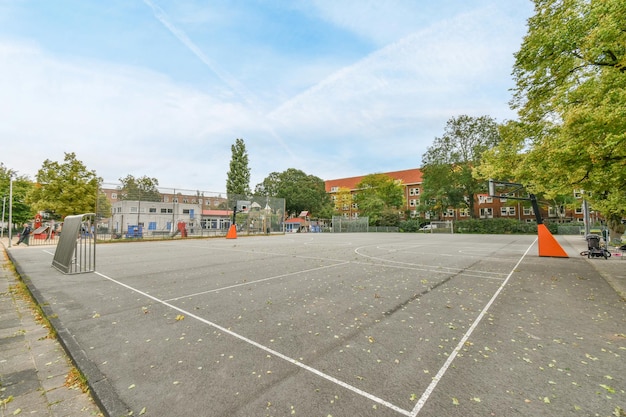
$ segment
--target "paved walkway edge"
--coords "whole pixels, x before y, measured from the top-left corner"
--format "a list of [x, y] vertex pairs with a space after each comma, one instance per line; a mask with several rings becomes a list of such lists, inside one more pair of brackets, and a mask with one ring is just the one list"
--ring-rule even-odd
[[99, 369], [87, 356], [85, 352], [56, 315], [49, 306], [47, 302], [40, 292], [32, 285], [17, 261], [12, 256], [10, 251], [6, 251], [11, 262], [32, 296], [41, 309], [46, 318], [54, 328], [57, 334], [57, 339], [74, 365], [77, 367], [86, 379], [93, 399], [104, 414], [108, 417], [120, 417], [130, 415], [131, 409], [119, 398], [112, 385]]

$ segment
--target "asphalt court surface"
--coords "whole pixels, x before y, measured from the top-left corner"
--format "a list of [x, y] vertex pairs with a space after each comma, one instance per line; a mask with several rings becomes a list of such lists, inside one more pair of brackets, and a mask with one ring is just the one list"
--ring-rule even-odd
[[[108, 244], [97, 245], [97, 273], [64, 275], [50, 267], [54, 249], [32, 248], [12, 253], [57, 322], [70, 335], [87, 360], [87, 375], [112, 416], [122, 410], [148, 416], [273, 416], [562, 415], [573, 413], [607, 415], [624, 406], [625, 304], [573, 249], [566, 246], [570, 259], [538, 258], [535, 236], [496, 235], [382, 234], [290, 234], [282, 236]], [[98, 393], [98, 378], [110, 387]]]

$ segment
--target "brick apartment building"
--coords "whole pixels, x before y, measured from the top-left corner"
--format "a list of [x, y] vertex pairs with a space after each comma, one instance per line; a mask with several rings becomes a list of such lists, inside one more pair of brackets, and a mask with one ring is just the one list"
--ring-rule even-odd
[[[516, 219], [520, 221], [535, 222], [534, 212], [531, 206], [521, 201], [503, 198], [492, 197], [485, 193], [475, 196], [475, 217], [484, 219], [491, 218], [503, 218]], [[384, 174], [402, 183], [406, 205], [403, 211], [409, 213], [410, 217], [419, 217], [430, 218], [429, 214], [420, 213], [418, 209], [421, 203], [420, 198], [422, 191], [422, 171], [418, 168], [399, 171], [385, 172]], [[354, 195], [358, 193], [357, 185], [362, 181], [365, 176], [356, 176], [325, 181], [326, 192], [330, 194], [334, 204], [348, 189], [352, 200]], [[583, 223], [583, 216], [582, 205], [574, 210], [545, 206], [540, 207], [542, 218], [555, 222], [576, 222]], [[461, 220], [470, 218], [468, 209], [456, 209], [450, 208], [441, 213], [439, 220]], [[352, 201], [345, 201], [335, 205], [345, 218], [357, 218], [359, 214], [358, 206]], [[576, 199], [582, 203], [582, 194], [574, 192]]]

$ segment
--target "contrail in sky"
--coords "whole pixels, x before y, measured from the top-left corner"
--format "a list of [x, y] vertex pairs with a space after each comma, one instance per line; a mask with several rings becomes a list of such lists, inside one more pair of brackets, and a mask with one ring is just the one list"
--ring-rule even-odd
[[[244, 100], [248, 107], [260, 115], [262, 114], [252, 94], [237, 80], [229, 74], [219, 69], [186, 34], [186, 33], [178, 28], [171, 22], [167, 13], [151, 0], [143, 0], [145, 4], [151, 8], [155, 17], [186, 47], [222, 81]], [[290, 156], [294, 155], [284, 141], [274, 130], [271, 126], [266, 125], [266, 128], [273, 137], [280, 143]]]

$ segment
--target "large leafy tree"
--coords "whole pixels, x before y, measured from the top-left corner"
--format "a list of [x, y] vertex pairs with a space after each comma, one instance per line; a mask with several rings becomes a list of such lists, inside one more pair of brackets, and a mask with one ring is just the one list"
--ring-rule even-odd
[[117, 188], [119, 189], [120, 199], [125, 200], [135, 200], [159, 202], [163, 200], [158, 189], [159, 184], [158, 179], [145, 176], [137, 178], [129, 174], [125, 178], [120, 178], [121, 186]]
[[32, 182], [25, 176], [19, 176], [13, 171], [9, 169], [2, 163], [0, 163], [0, 197], [2, 197], [0, 204], [4, 204], [4, 221], [8, 223], [10, 188], [11, 177], [13, 177], [13, 183], [12, 220], [14, 224], [20, 225], [32, 219], [35, 213], [31, 206], [26, 203], [26, 196], [33, 187]]
[[251, 194], [250, 185], [250, 171], [248, 157], [244, 140], [238, 138], [231, 147], [231, 153], [232, 153], [229, 172], [227, 174], [226, 189], [228, 196], [240, 195], [241, 196], [246, 196]]
[[517, 54], [513, 72], [516, 83], [512, 105], [518, 111], [519, 121], [511, 122], [503, 128], [503, 143], [486, 154], [480, 172], [483, 177], [507, 177], [529, 186], [532, 191], [550, 196], [559, 194], [572, 193], [573, 189], [581, 189], [596, 210], [601, 211], [612, 225], [619, 225], [619, 221], [626, 213], [626, 3], [622, 0], [589, 1], [585, 0], [535, 0], [535, 15], [529, 19], [527, 34]]
[[64, 161], [60, 163], [46, 159], [36, 176], [36, 182], [33, 188], [26, 197], [26, 202], [38, 211], [44, 211], [49, 213], [54, 217], [61, 219], [68, 215], [88, 213], [94, 213], [96, 209], [96, 201], [100, 179], [94, 171], [88, 170], [84, 164], [76, 158], [75, 153], [65, 153]]
[[292, 215], [297, 215], [303, 211], [309, 211], [313, 216], [326, 218], [332, 214], [332, 206], [329, 195], [325, 192], [325, 184], [323, 180], [313, 175], [309, 175], [302, 171], [294, 168], [290, 168], [280, 173], [276, 172], [271, 173], [262, 182], [255, 187], [255, 192], [260, 195], [264, 195], [272, 197], [285, 198], [286, 213]]
[[436, 138], [433, 144], [422, 157], [423, 192], [421, 197], [422, 203], [420, 207], [428, 211], [440, 212], [450, 207], [457, 208], [468, 208], [470, 215], [474, 217], [474, 198], [476, 194], [486, 190], [485, 182], [473, 177], [474, 168], [479, 165], [482, 153], [498, 144], [500, 140], [497, 123], [490, 116], [473, 117], [462, 115], [448, 120], [442, 137]]
[[361, 216], [365, 216], [369, 217], [369, 225], [394, 225], [389, 223], [391, 218], [395, 219], [396, 224], [399, 220], [399, 213], [402, 209], [404, 205], [404, 187], [402, 183], [385, 174], [371, 174], [364, 177], [356, 186], [358, 191], [355, 195], [354, 200], [358, 207]]

